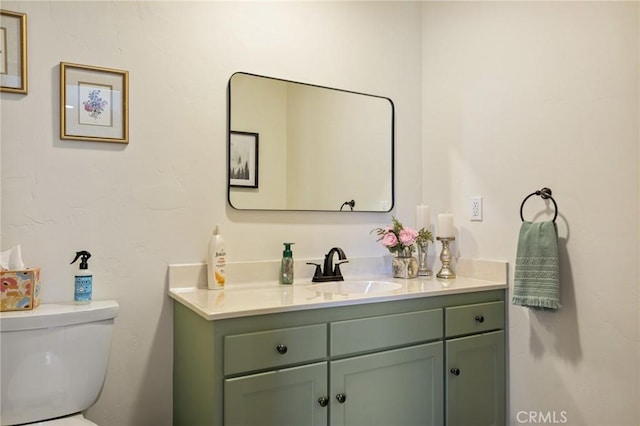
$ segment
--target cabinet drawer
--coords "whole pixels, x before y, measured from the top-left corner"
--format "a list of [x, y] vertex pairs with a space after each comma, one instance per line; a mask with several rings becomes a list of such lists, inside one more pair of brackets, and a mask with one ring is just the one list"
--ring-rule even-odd
[[504, 301], [485, 303], [445, 308], [445, 336], [448, 337], [477, 333], [490, 330], [504, 329]]
[[224, 336], [224, 371], [225, 375], [271, 368], [284, 365], [326, 358], [327, 350], [327, 328], [326, 324], [315, 325], [266, 331], [261, 332]]
[[331, 323], [330, 328], [330, 351], [332, 356], [336, 356], [373, 350], [389, 347], [406, 345], [418, 342], [423, 342], [442, 338], [443, 332], [443, 317], [441, 308], [430, 310], [343, 321]]

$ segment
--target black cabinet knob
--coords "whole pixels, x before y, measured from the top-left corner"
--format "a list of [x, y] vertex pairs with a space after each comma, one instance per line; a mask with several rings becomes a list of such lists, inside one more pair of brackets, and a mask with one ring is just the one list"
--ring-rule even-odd
[[337, 401], [342, 404], [343, 403], [346, 401], [346, 395], [341, 393], [340, 393], [336, 395], [336, 397]]
[[458, 376], [460, 374], [460, 370], [457, 368], [451, 368], [450, 373], [455, 376]]
[[327, 397], [320, 397], [318, 400], [319, 405], [322, 407], [326, 407], [328, 405], [329, 401]]
[[475, 321], [479, 323], [483, 323], [485, 319], [484, 318], [482, 315], [476, 315], [475, 317]]
[[278, 344], [276, 350], [277, 348], [278, 353], [283, 354], [285, 354], [286, 353], [288, 349], [286, 345], [280, 344]]

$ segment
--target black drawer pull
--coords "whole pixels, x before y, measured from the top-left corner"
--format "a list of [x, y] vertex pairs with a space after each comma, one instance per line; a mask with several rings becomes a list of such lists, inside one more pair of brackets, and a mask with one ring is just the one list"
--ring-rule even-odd
[[336, 395], [336, 397], [337, 401], [342, 404], [343, 403], [346, 401], [346, 395], [341, 393], [340, 393]]
[[288, 349], [286, 345], [280, 344], [279, 344], [276, 349], [277, 349], [277, 352], [281, 354], [285, 354], [286, 353]]
[[459, 376], [460, 374], [460, 370], [457, 368], [451, 368], [450, 373], [455, 376]]
[[322, 407], [326, 407], [328, 405], [329, 401], [327, 397], [320, 397], [318, 400], [319, 405]]
[[480, 315], [476, 315], [475, 317], [475, 321], [479, 323], [483, 323], [485, 319], [484, 320], [484, 316]]

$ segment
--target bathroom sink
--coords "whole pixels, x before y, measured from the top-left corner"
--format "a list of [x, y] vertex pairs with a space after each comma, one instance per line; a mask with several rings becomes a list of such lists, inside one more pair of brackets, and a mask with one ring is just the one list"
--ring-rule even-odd
[[343, 281], [314, 284], [310, 286], [310, 290], [325, 293], [348, 294], [370, 294], [374, 293], [389, 292], [399, 289], [403, 286], [397, 283], [382, 281], [365, 280], [363, 281]]

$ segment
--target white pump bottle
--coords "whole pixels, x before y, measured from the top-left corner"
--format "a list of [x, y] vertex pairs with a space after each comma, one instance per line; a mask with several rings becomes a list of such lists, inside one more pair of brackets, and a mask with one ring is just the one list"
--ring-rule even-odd
[[214, 229], [208, 246], [207, 269], [207, 273], [208, 289], [223, 289], [226, 281], [226, 274], [225, 270], [226, 264], [226, 246], [223, 238], [219, 230], [219, 225], [216, 225]]

